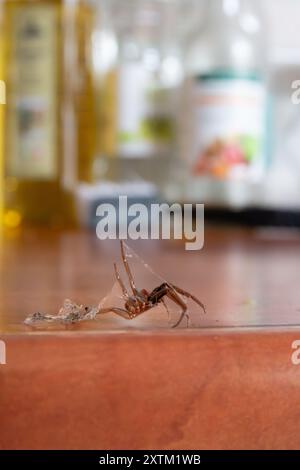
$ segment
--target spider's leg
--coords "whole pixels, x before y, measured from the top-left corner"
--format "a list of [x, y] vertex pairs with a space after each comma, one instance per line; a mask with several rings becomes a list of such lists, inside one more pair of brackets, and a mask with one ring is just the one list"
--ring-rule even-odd
[[116, 278], [122, 290], [123, 295], [127, 300], [129, 297], [127, 290], [122, 280], [118, 271], [116, 263], [114, 263], [114, 267], [115, 273]]
[[98, 313], [99, 314], [114, 313], [120, 316], [125, 319], [129, 320], [133, 319], [125, 309], [114, 307], [110, 307], [112, 308], [108, 308], [100, 309]]
[[168, 294], [169, 291], [173, 291], [176, 295], [176, 291], [170, 287], [170, 285], [166, 283], [163, 283], [163, 284], [155, 288], [149, 295], [149, 297], [151, 301], [154, 305], [157, 305], [161, 301], [168, 315], [168, 320], [170, 320], [171, 316], [170, 312], [166, 303], [163, 297]]
[[178, 321], [173, 326], [173, 328], [176, 328], [178, 326], [179, 326], [183, 319], [185, 317], [189, 318], [187, 312], [187, 306], [180, 296], [174, 289], [170, 288], [169, 288], [166, 293], [166, 295], [178, 305], [182, 308], [182, 312], [180, 317]]
[[170, 312], [166, 303], [164, 299], [161, 300], [164, 307], [167, 313], [168, 317], [168, 321], [170, 321]]
[[125, 253], [124, 245], [123, 241], [120, 241], [121, 247], [121, 251], [123, 263], [128, 276], [129, 282], [134, 295], [138, 295], [138, 291], [135, 285], [135, 283], [130, 269], [126, 254]]
[[206, 313], [206, 310], [204, 304], [196, 297], [190, 293], [172, 284], [170, 284], [170, 287], [178, 293], [187, 298], [189, 298], [193, 300], [196, 303], [203, 309], [204, 313]]

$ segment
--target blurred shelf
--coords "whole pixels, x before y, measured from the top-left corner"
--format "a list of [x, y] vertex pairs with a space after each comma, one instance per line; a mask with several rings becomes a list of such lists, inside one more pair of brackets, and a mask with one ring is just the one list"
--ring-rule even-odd
[[257, 208], [253, 207], [253, 208], [232, 210], [220, 208], [209, 208], [205, 210], [206, 220], [222, 224], [235, 224], [240, 226], [253, 227], [266, 227], [291, 228], [300, 229], [300, 210], [269, 209]]

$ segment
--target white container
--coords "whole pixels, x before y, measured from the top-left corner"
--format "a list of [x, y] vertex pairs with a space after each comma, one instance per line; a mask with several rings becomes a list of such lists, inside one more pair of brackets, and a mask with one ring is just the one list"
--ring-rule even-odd
[[254, 0], [211, 0], [205, 3], [205, 11], [202, 29], [191, 39], [186, 56], [186, 64], [187, 76], [184, 89], [184, 101], [186, 109], [182, 126], [182, 152], [186, 163], [187, 181], [185, 199], [222, 206], [242, 207], [249, 204], [263, 177], [266, 164], [266, 117], [267, 111], [266, 72], [266, 33], [258, 3]]

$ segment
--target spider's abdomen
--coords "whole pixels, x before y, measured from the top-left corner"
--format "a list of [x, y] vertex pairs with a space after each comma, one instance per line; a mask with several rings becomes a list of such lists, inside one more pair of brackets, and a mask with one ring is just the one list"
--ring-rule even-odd
[[161, 300], [166, 294], [169, 288], [169, 285], [166, 283], [164, 283], [154, 289], [153, 290], [149, 295], [148, 297], [149, 301], [150, 302], [155, 305], [158, 304]]

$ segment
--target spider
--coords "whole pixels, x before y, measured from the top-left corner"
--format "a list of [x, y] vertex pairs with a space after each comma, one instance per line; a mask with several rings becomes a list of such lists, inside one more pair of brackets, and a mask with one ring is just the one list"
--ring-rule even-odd
[[116, 279], [120, 286], [125, 301], [124, 308], [114, 307], [100, 309], [99, 314], [112, 312], [128, 320], [130, 320], [155, 307], [162, 302], [168, 313], [169, 312], [163, 297], [167, 297], [181, 307], [181, 314], [179, 320], [172, 326], [175, 328], [180, 325], [185, 316], [189, 325], [189, 317], [187, 311], [187, 305], [181, 296], [191, 299], [201, 307], [206, 314], [205, 307], [201, 301], [188, 292], [172, 284], [165, 282], [153, 289], [150, 293], [145, 289], [137, 289], [126, 255], [123, 241], [120, 241], [122, 259], [129, 282], [132, 293], [129, 294], [120, 276], [116, 263], [114, 263], [114, 268]]

